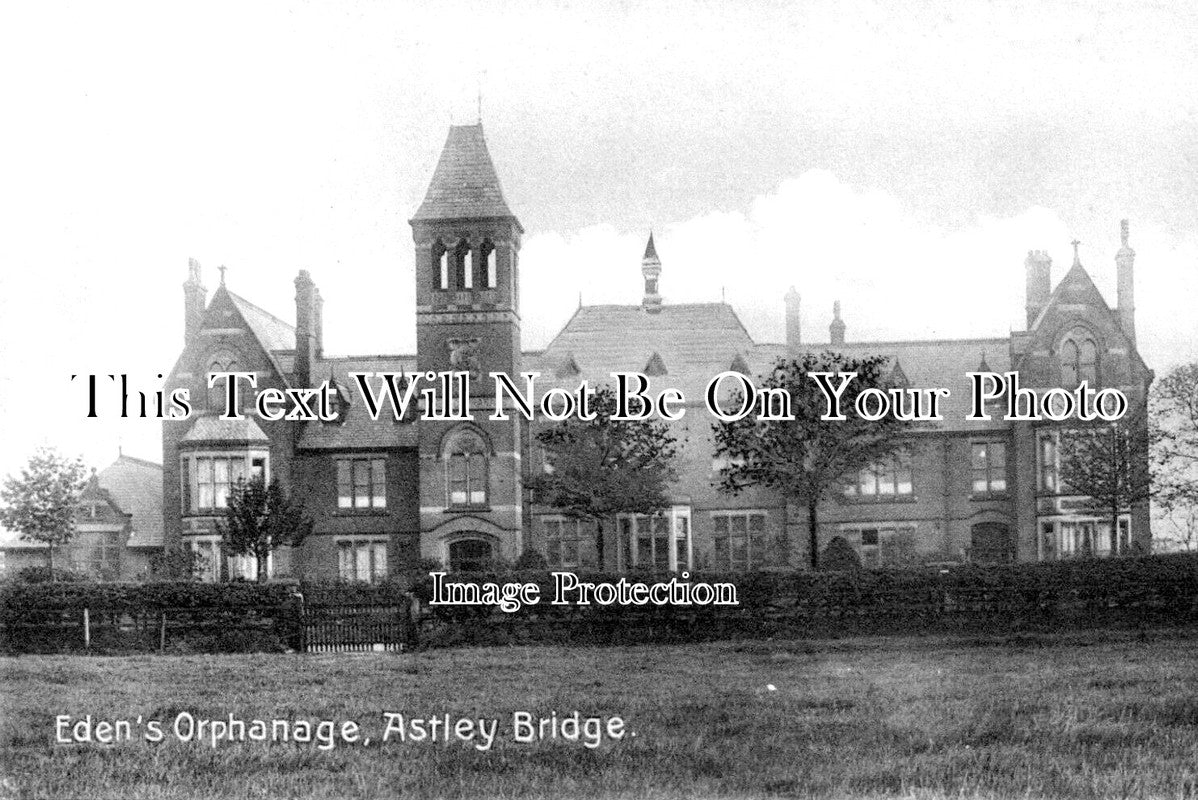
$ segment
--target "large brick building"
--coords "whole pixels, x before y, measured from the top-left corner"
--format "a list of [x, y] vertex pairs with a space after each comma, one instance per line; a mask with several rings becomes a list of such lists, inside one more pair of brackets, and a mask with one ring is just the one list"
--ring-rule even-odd
[[[639, 270], [628, 264], [630, 305], [580, 306], [561, 331], [540, 352], [521, 349], [519, 262], [522, 227], [505, 200], [480, 126], [452, 126], [424, 200], [411, 220], [415, 249], [417, 354], [331, 358], [323, 352], [322, 297], [307, 271], [297, 277], [294, 327], [220, 285], [209, 301], [195, 261], [184, 286], [186, 343], [167, 386], [188, 386], [198, 408], [189, 420], [163, 423], [165, 536], [205, 553], [210, 575], [251, 574], [252, 565], [221, 557], [213, 524], [238, 478], [260, 472], [279, 477], [305, 498], [316, 532], [302, 547], [277, 553], [273, 574], [372, 579], [416, 568], [423, 557], [464, 570], [538, 549], [554, 567], [596, 567], [594, 536], [586, 524], [528, 503], [522, 488], [529, 470], [542, 468], [529, 425], [517, 416], [502, 422], [488, 420], [492, 393], [487, 373], [539, 371], [541, 390], [607, 382], [612, 371], [641, 371], [696, 402], [678, 426], [686, 441], [670, 503], [657, 517], [620, 519], [608, 526], [605, 569], [754, 569], [807, 564], [806, 514], [773, 493], [758, 491], [731, 498], [714, 488], [720, 466], [712, 457], [709, 415], [699, 406], [707, 380], [726, 369], [761, 375], [780, 357], [810, 349], [884, 355], [911, 386], [950, 388], [944, 423], [912, 435], [904, 453], [852, 478], [822, 511], [821, 546], [840, 535], [868, 562], [1057, 559], [1086, 552], [1104, 556], [1150, 545], [1147, 507], [1130, 508], [1112, 536], [1105, 515], [1080, 498], [1061, 495], [1053, 428], [1033, 423], [966, 422], [967, 371], [1018, 371], [1023, 385], [1042, 389], [1080, 382], [1118, 387], [1137, 403], [1153, 378], [1134, 346], [1133, 253], [1126, 240], [1117, 254], [1118, 307], [1109, 308], [1078, 259], [1053, 289], [1050, 259], [1036, 251], [1025, 261], [1027, 330], [989, 339], [852, 342], [836, 307], [826, 342], [800, 342], [798, 293], [785, 297], [786, 343], [755, 343], [730, 305], [664, 303], [660, 289], [671, 275], [650, 238]], [[464, 369], [485, 378], [474, 383], [474, 422], [370, 420], [349, 372], [422, 372]], [[216, 417], [222, 403], [204, 385], [207, 372], [232, 369], [256, 372], [259, 387], [311, 387], [329, 378], [337, 388], [337, 422], [231, 421]]]

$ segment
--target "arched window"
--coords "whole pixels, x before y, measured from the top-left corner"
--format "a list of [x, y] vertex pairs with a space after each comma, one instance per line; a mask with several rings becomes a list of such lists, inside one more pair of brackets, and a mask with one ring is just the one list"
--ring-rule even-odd
[[485, 287], [491, 289], [497, 287], [497, 253], [493, 243], [489, 240], [485, 240], [481, 247], [480, 254], [480, 258], [485, 265]]
[[489, 542], [481, 539], [463, 539], [450, 544], [448, 550], [450, 571], [455, 572], [486, 572], [492, 567], [492, 548]]
[[1077, 387], [1082, 381], [1086, 381], [1092, 386], [1098, 383], [1098, 347], [1092, 336], [1085, 329], [1075, 329], [1069, 333], [1060, 346], [1059, 352], [1062, 386], [1069, 388]]
[[447, 449], [446, 465], [448, 502], [450, 507], [474, 507], [485, 506], [488, 501], [488, 470], [486, 445], [478, 434], [471, 431], [462, 431], [455, 436]]
[[475, 286], [474, 263], [474, 252], [467, 247], [462, 254], [462, 270], [463, 288], [472, 290]]
[[238, 359], [234, 353], [226, 350], [222, 350], [212, 354], [208, 361], [208, 366], [202, 377], [207, 393], [208, 409], [224, 414], [227, 396], [227, 379], [223, 378], [216, 380], [212, 386], [208, 386], [209, 378], [212, 373], [225, 373], [239, 370]]
[[431, 254], [431, 264], [435, 285], [442, 290], [447, 290], [449, 287], [449, 254], [443, 243], [439, 239], [432, 245]]
[[473, 289], [472, 260], [472, 254], [468, 242], [463, 240], [458, 243], [453, 252], [452, 267], [454, 284], [452, 288], [459, 289]]

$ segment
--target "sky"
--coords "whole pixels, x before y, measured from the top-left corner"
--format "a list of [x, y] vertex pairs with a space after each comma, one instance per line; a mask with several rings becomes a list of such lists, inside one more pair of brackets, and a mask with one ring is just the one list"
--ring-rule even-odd
[[656, 233], [665, 302], [728, 300], [759, 342], [783, 340], [783, 294], [791, 284], [802, 294], [805, 340], [826, 342], [832, 302], [841, 299], [850, 340], [998, 336], [1023, 328], [1023, 259], [1031, 248], [1050, 252], [1055, 282], [1072, 262], [1071, 240], [1079, 238], [1081, 260], [1112, 305], [1120, 219], [1131, 219], [1139, 349], [1158, 375], [1198, 356], [1198, 82], [1198, 6], [1188, 3], [1030, 3], [743, 2], [8, 4], [0, 12], [0, 214], [0, 475], [20, 467], [37, 444], [51, 444], [101, 469], [122, 452], [161, 461], [160, 422], [86, 417], [86, 391], [71, 375], [127, 373], [134, 388], [155, 392], [182, 348], [183, 294], [189, 257], [199, 259], [211, 291], [224, 264], [229, 288], [286, 320], [293, 320], [295, 272], [308, 268], [325, 298], [325, 350], [331, 354], [412, 352], [415, 340], [413, 250], [408, 220], [424, 194], [449, 124], [482, 121], [507, 199], [526, 229], [521, 266], [524, 347], [543, 347], [579, 303], [639, 303], [641, 256], [649, 229]]

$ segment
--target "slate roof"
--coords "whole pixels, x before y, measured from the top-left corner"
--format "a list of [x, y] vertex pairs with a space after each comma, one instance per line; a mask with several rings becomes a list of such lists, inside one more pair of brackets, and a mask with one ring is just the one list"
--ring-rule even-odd
[[490, 156], [481, 125], [450, 126], [449, 133], [424, 199], [412, 220], [495, 218], [500, 217], [515, 218], [505, 201], [497, 174]]
[[252, 415], [246, 415], [244, 419], [238, 420], [225, 419], [216, 414], [203, 414], [196, 417], [190, 429], [182, 438], [182, 443], [219, 441], [240, 442], [250, 441], [265, 442], [270, 439], [256, 423]]
[[228, 292], [229, 297], [265, 350], [269, 353], [275, 351], [295, 351], [295, 327], [288, 323], [232, 292]]
[[[653, 388], [678, 388], [690, 403], [702, 403], [707, 382], [721, 371], [735, 370], [759, 377], [788, 352], [785, 344], [753, 342], [732, 307], [723, 303], [664, 305], [654, 314], [638, 306], [582, 306], [542, 352], [524, 353], [524, 368], [543, 372], [537, 383], [540, 391], [559, 386], [574, 388], [583, 377], [593, 386], [612, 383], [609, 373], [616, 371], [644, 371], [656, 354], [667, 372], [651, 382]], [[819, 353], [829, 349], [853, 355], [882, 355], [899, 364], [911, 388], [947, 388], [952, 394], [940, 403], [944, 421], [937, 424], [940, 430], [962, 430], [1002, 428], [1002, 421], [972, 422], [964, 420], [970, 404], [966, 372], [977, 371], [984, 355], [994, 372], [1011, 370], [1010, 338], [983, 339], [851, 342], [835, 346], [824, 343], [806, 344], [805, 349]], [[561, 370], [561, 364], [569, 362], [577, 365], [581, 374], [573, 375]]]
[[[651, 314], [641, 306], [605, 305], [582, 306], [542, 352], [525, 354], [523, 368], [542, 372], [541, 384], [547, 389], [555, 385], [575, 387], [584, 377], [594, 386], [613, 383], [609, 373], [617, 371], [642, 372], [656, 354], [665, 372], [652, 385], [677, 388], [690, 400], [701, 401], [703, 389], [711, 377], [730, 368], [738, 355], [755, 369], [759, 367], [752, 355], [756, 346], [731, 306], [724, 303], [698, 303], [694, 304], [666, 304]], [[567, 363], [576, 364], [580, 374], [572, 375], [560, 368]]]
[[100, 486], [106, 490], [122, 511], [131, 515], [132, 533], [127, 543], [128, 547], [161, 547], [163, 543], [163, 489], [162, 466], [154, 462], [123, 455], [97, 475]]
[[[371, 420], [356, 381], [349, 379], [348, 372], [387, 372], [412, 373], [416, 368], [416, 357], [376, 355], [316, 360], [312, 373], [313, 382], [318, 383], [331, 377], [344, 388], [352, 403], [343, 423], [305, 423], [297, 448], [312, 450], [342, 450], [360, 448], [377, 448], [416, 447], [416, 422], [394, 422], [389, 401], [383, 399], [382, 410], [377, 421]], [[371, 383], [377, 388], [381, 382], [376, 381]]]
[[1002, 429], [1008, 425], [996, 416], [990, 421], [966, 421], [970, 403], [968, 372], [978, 371], [984, 357], [991, 371], [1002, 373], [1011, 370], [1010, 338], [986, 338], [953, 340], [847, 342], [837, 346], [816, 344], [805, 346], [812, 351], [832, 350], [849, 355], [880, 355], [888, 357], [892, 365], [899, 363], [911, 389], [946, 388], [951, 394], [939, 404], [944, 420], [935, 424], [938, 430], [956, 431]]

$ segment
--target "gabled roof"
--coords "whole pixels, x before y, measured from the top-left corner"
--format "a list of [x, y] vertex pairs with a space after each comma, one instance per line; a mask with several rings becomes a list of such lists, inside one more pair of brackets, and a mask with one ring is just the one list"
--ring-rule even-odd
[[1111, 309], [1079, 260], [1075, 259], [1073, 265], [1057, 285], [1029, 330], [1036, 330], [1053, 307], [1065, 302], [1090, 304], [1109, 313]]
[[100, 486], [108, 491], [110, 496], [123, 512], [131, 515], [132, 532], [127, 543], [128, 547], [160, 547], [163, 543], [163, 490], [162, 465], [129, 456], [121, 455], [116, 461], [96, 475]]
[[497, 174], [489, 153], [481, 125], [450, 126], [447, 139], [424, 199], [412, 220], [498, 218], [515, 218], [505, 201]]
[[228, 295], [233, 304], [241, 314], [246, 323], [268, 353], [275, 351], [293, 351], [295, 346], [295, 327], [230, 291]]

